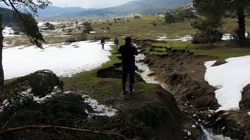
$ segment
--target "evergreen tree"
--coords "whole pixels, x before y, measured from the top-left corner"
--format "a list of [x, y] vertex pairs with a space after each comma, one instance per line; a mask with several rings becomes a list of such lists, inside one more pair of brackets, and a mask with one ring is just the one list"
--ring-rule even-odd
[[202, 43], [214, 42], [222, 39], [222, 34], [220, 31], [220, 30], [222, 26], [222, 17], [227, 7], [227, 2], [224, 0], [193, 0], [194, 6], [200, 16], [199, 20], [196, 21], [192, 23], [191, 22], [191, 26], [198, 29], [200, 31], [194, 36], [194, 40], [197, 42]]
[[238, 43], [242, 46], [243, 46], [250, 42], [248, 42], [245, 36], [246, 29], [245, 28], [245, 10], [249, 7], [250, 3], [250, 1], [248, 0], [193, 0], [194, 6], [200, 15], [205, 17], [202, 21], [201, 24], [199, 25], [199, 23], [193, 23], [193, 27], [197, 28], [200, 30], [199, 28], [203, 28], [199, 26], [203, 26], [202, 22], [207, 22], [207, 25], [205, 26], [209, 26], [215, 29], [219, 27], [221, 27], [222, 23], [221, 21], [222, 17], [228, 9], [236, 12], [238, 21], [238, 29], [237, 33], [238, 37], [237, 42]]
[[170, 23], [175, 23], [175, 19], [173, 15], [168, 13], [166, 13], [165, 16], [165, 23], [172, 24]]
[[230, 1], [230, 8], [232, 8], [235, 12], [236, 10], [238, 22], [238, 31], [237, 33], [238, 37], [237, 42], [242, 46], [250, 45], [249, 44], [249, 39], [248, 41], [245, 35], [246, 30], [245, 27], [245, 11], [243, 10], [247, 9], [250, 4], [250, 1], [248, 0], [232, 0], [234, 1]]
[[[50, 4], [52, 4], [47, 0], [2, 0], [7, 6], [13, 9], [15, 15], [16, 14], [19, 18], [19, 25], [22, 30], [29, 38], [31, 42], [40, 48], [42, 48], [42, 46], [41, 42], [45, 42], [44, 41], [42, 34], [39, 31], [36, 20], [34, 19], [33, 15], [36, 15], [38, 7], [42, 9], [46, 7]], [[4, 84], [4, 75], [2, 61], [3, 38], [2, 29], [3, 31], [2, 22], [2, 15], [0, 15], [0, 61], [0, 86], [1, 88]]]
[[93, 26], [92, 28], [91, 22], [84, 22], [83, 24], [84, 28], [83, 33], [88, 33], [89, 35], [90, 31], [93, 31]]

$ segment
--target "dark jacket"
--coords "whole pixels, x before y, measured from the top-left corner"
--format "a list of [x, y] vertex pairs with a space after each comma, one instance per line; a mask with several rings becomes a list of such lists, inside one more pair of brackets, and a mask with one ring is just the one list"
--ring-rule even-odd
[[114, 40], [115, 45], [116, 44], [119, 44], [119, 42], [117, 38]]
[[104, 44], [105, 42], [103, 38], [101, 41], [101, 44]]
[[123, 45], [119, 48], [118, 52], [122, 54], [122, 64], [133, 63], [135, 63], [135, 56], [133, 55], [138, 55], [138, 52], [136, 48], [132, 46], [127, 45]]

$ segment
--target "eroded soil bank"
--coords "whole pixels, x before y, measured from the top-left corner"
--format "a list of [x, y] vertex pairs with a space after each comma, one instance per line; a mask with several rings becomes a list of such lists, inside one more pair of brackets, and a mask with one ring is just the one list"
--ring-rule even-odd
[[[250, 86], [245, 87], [240, 105], [241, 110], [237, 111], [222, 111], [215, 113], [214, 110], [217, 110], [219, 106], [215, 97], [214, 93], [215, 89], [209, 85], [204, 79], [205, 69], [204, 62], [211, 60], [215, 60], [218, 58], [207, 56], [194, 56], [192, 52], [187, 49], [183, 50], [174, 50], [170, 48], [166, 48], [167, 55], [153, 55], [145, 54], [146, 58], [144, 59], [144, 63], [147, 63], [154, 72], [154, 76], [160, 81], [165, 83], [170, 86], [169, 91], [173, 94], [180, 109], [186, 115], [188, 120], [184, 126], [188, 127], [191, 124], [197, 124], [201, 119], [201, 123], [207, 128], [212, 128], [218, 134], [223, 134], [224, 136], [228, 136], [233, 139], [248, 140], [250, 139], [250, 116], [246, 113], [250, 111]], [[139, 47], [142, 54], [150, 47], [155, 47], [150, 44], [157, 41], [145, 40], [133, 40]]]

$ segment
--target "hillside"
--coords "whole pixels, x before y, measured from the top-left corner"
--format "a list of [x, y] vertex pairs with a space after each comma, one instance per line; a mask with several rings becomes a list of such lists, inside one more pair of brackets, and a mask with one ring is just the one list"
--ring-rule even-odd
[[110, 16], [124, 16], [134, 14], [148, 15], [156, 13], [163, 12], [167, 11], [169, 9], [176, 8], [185, 4], [192, 2], [192, 0], [150, 0], [137, 0], [139, 1], [134, 1], [115, 7], [100, 9], [85, 11], [80, 13], [81, 16], [85, 16], [94, 15], [94, 14], [100, 16], [106, 15], [110, 14]]
[[133, 14], [135, 14], [148, 15], [166, 11], [170, 9], [176, 8], [186, 4], [192, 2], [192, 0], [139, 0], [137, 1], [133, 1], [119, 6], [100, 9], [86, 9], [78, 7], [64, 8], [57, 7], [53, 6], [50, 6], [45, 9], [41, 10], [38, 10], [39, 18], [42, 19], [51, 19], [68, 18], [72, 18], [72, 15], [74, 15], [74, 18], [84, 18], [86, 19], [95, 17], [96, 18], [107, 18], [121, 16], [127, 16]]
[[79, 7], [74, 7], [64, 8], [53, 6], [48, 6], [45, 10], [43, 9], [38, 9], [38, 14], [39, 16], [43, 16], [48, 15], [46, 16], [51, 15], [55, 15], [68, 14], [72, 14], [77, 13], [77, 12], [86, 10], [86, 9]]
[[9, 9], [0, 7], [0, 13], [2, 16], [2, 24], [4, 25], [8, 25], [10, 23], [19, 21], [18, 20], [18, 18], [14, 16], [16, 15], [13, 14], [13, 11]]

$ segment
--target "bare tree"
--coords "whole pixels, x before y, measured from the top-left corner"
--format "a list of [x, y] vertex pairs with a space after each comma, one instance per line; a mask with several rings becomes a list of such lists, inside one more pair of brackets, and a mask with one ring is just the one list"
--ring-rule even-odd
[[[13, 13], [19, 17], [19, 24], [22, 30], [29, 38], [31, 43], [35, 44], [37, 47], [42, 48], [42, 46], [41, 42], [42, 42], [46, 41], [44, 40], [42, 35], [39, 30], [39, 28], [37, 25], [37, 23], [33, 16], [37, 16], [37, 10], [38, 8], [43, 9], [52, 3], [47, 0], [2, 0], [2, 2], [3, 2], [15, 12]], [[2, 32], [3, 29], [2, 24], [2, 15], [0, 15], [0, 32], [1, 30], [0, 37], [0, 87], [4, 85], [4, 74], [2, 60], [3, 40], [4, 38]]]

